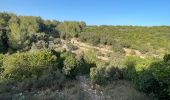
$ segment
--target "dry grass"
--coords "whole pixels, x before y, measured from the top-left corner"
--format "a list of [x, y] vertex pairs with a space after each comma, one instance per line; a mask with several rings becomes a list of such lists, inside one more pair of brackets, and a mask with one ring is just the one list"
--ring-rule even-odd
[[149, 98], [143, 93], [141, 93], [135, 89], [131, 83], [127, 81], [123, 80], [119, 80], [111, 82], [109, 84], [104, 87], [102, 87], [102, 92], [103, 90], [104, 95], [106, 95], [106, 100], [149, 100]]

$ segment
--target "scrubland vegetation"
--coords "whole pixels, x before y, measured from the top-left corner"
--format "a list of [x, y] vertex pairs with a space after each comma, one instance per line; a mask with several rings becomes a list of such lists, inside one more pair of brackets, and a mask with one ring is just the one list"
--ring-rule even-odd
[[[87, 91], [83, 91], [78, 76], [85, 76], [88, 80], [87, 85], [97, 91], [101, 91], [102, 96], [101, 100], [122, 100], [122, 98], [125, 100], [142, 100], [146, 99], [157, 100], [169, 100], [170, 96], [170, 54], [168, 54], [170, 50], [170, 26], [164, 26], [143, 27], [139, 26], [88, 26], [83, 22], [69, 21], [61, 22], [54, 20], [44, 20], [40, 17], [28, 16], [19, 16], [9, 13], [0, 13], [0, 99], [29, 100], [27, 99], [43, 100], [41, 99], [50, 100], [88, 100], [95, 99]], [[77, 39], [77, 41], [90, 45], [89, 48], [82, 47], [71, 42], [72, 38]], [[101, 51], [95, 48], [102, 48], [101, 45], [110, 47], [112, 49], [106, 48], [114, 52]], [[116, 88], [116, 86], [125, 88], [123, 93], [118, 92], [119, 88]], [[131, 53], [127, 55], [126, 49], [131, 51]], [[98, 59], [102, 57], [108, 58], [108, 60]], [[138, 55], [135, 53], [137, 52], [141, 53]], [[94, 48], [90, 48], [91, 46], [95, 46]]]

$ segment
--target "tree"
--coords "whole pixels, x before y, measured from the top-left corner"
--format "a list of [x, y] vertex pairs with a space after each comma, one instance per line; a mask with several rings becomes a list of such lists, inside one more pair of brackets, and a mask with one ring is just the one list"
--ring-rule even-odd
[[2, 46], [2, 50], [3, 52], [7, 52], [9, 47], [8, 41], [7, 30], [8, 29], [2, 28], [1, 31], [2, 31], [0, 35], [0, 41]]
[[68, 38], [73, 37], [77, 37], [80, 32], [85, 28], [86, 24], [83, 22], [79, 22], [71, 21], [73, 22], [69, 21], [66, 21], [62, 23], [57, 27], [59, 31], [61, 36], [64, 37]]

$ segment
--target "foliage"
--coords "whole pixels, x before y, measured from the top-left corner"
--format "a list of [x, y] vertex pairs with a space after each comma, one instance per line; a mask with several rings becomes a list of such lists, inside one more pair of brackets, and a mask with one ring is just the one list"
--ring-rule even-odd
[[157, 26], [151, 27], [133, 26], [88, 26], [84, 31], [79, 34], [79, 37], [81, 41], [90, 43], [95, 44], [101, 44], [108, 45], [112, 45], [114, 50], [119, 52], [122, 51], [123, 48], [129, 48], [138, 50], [144, 53], [148, 52], [152, 52], [157, 50], [161, 48], [165, 48], [163, 49], [168, 50], [170, 49], [169, 42], [168, 43], [170, 34], [169, 36], [170, 29], [169, 31], [169, 26]]
[[[142, 58], [134, 56], [130, 56], [125, 59], [126, 61], [125, 65], [121, 63], [124, 61], [124, 48], [128, 48], [142, 52], [144, 54], [154, 53], [158, 55], [167, 51], [170, 50], [170, 26], [155, 26], [151, 27], [137, 26], [88, 26], [83, 22], [69, 21], [61, 22], [54, 20], [44, 20], [40, 17], [28, 16], [18, 16], [14, 14], [3, 12], [5, 13], [0, 13], [0, 29], [10, 29], [5, 32], [1, 30], [0, 33], [0, 52], [5, 53], [10, 52], [4, 55], [0, 53], [0, 81], [5, 81], [0, 83], [0, 92], [8, 92], [13, 89], [24, 90], [36, 89], [38, 88], [56, 86], [57, 89], [62, 90], [66, 75], [68, 80], [70, 78], [74, 78], [78, 74], [90, 74], [90, 78], [92, 83], [101, 85], [113, 80], [116, 80], [124, 78], [132, 81], [138, 89], [149, 94], [155, 94], [153, 95], [159, 99], [166, 100], [170, 98], [170, 54], [166, 54], [163, 59], [163, 61], [159, 61], [151, 57]], [[52, 44], [62, 44], [62, 40], [61, 42], [59, 38], [68, 39], [75, 37], [79, 38], [81, 41], [90, 43], [94, 45], [110, 45], [115, 52], [111, 55], [112, 54], [108, 54], [111, 60], [109, 63], [105, 63], [97, 58], [97, 52], [94, 50], [90, 50], [83, 53], [85, 54], [81, 56], [66, 52], [62, 53], [61, 55], [53, 51], [47, 51], [43, 49], [49, 49], [50, 42]], [[67, 44], [67, 47], [71, 50], [76, 50], [77, 48], [71, 44]], [[66, 89], [66, 92], [75, 91], [77, 89], [69, 90]], [[37, 51], [33, 50], [32, 52], [30, 49], [38, 49]], [[17, 51], [19, 53], [13, 53]]]
[[[83, 22], [69, 21], [61, 22], [54, 20], [44, 20], [39, 17], [31, 16], [18, 16], [14, 14], [6, 13], [0, 13], [0, 27], [3, 28], [7, 27], [9, 28], [9, 32], [5, 35], [9, 36], [6, 38], [9, 38], [9, 48], [11, 48], [13, 50], [20, 50], [24, 48], [27, 48], [31, 46], [33, 42], [37, 42], [40, 40], [42, 40], [48, 42], [47, 39], [52, 38], [56, 38], [60, 36], [60, 37], [65, 38], [77, 37], [79, 33], [83, 31], [87, 25]], [[3, 45], [1, 41], [3, 40], [1, 38], [0, 40], [0, 46]], [[45, 38], [41, 38], [44, 36], [45, 36]]]
[[1, 29], [0, 27], [0, 43], [1, 49], [0, 47], [0, 52], [6, 53], [9, 47], [8, 40], [7, 31], [4, 27], [4, 30], [3, 28]]
[[90, 66], [89, 63], [85, 62], [87, 61], [85, 60], [83, 55], [78, 56], [76, 57], [77, 59], [78, 64], [77, 65], [78, 69], [77, 67], [77, 73], [80, 74], [89, 74], [90, 70]]
[[[158, 60], [152, 57], [150, 57], [144, 58], [144, 59], [137, 56], [128, 56], [127, 58], [126, 56], [125, 64], [126, 66], [130, 66], [128, 65], [132, 66], [130, 65], [135, 66], [135, 70], [137, 71], [141, 71], [148, 68], [151, 63], [155, 61], [156, 61]], [[133, 64], [135, 65], [132, 65]]]
[[68, 21], [66, 21], [64, 22], [58, 26], [58, 31], [59, 29], [62, 38], [77, 37], [78, 36], [78, 32], [79, 33], [85, 28], [86, 24], [83, 22]]
[[165, 59], [163, 60], [167, 63], [170, 62], [170, 54], [166, 54], [163, 59]]
[[91, 81], [93, 84], [97, 84], [101, 85], [105, 84], [109, 81], [115, 80], [122, 79], [122, 74], [121, 69], [118, 68], [113, 66], [109, 66], [105, 63], [99, 63], [98, 61], [97, 66], [98, 67], [92, 67], [90, 70], [90, 75]]
[[142, 91], [150, 94], [154, 94], [154, 98], [155, 97], [159, 99], [165, 99], [165, 100], [169, 98], [170, 96], [170, 82], [169, 78], [170, 72], [170, 66], [167, 59], [168, 59], [168, 56], [166, 54], [164, 57], [164, 61], [157, 61], [150, 63], [148, 67], [143, 69], [144, 70], [138, 70], [139, 65], [138, 65], [133, 62], [128, 62], [127, 64], [127, 68], [125, 69], [124, 76], [125, 78], [128, 77], [128, 79], [132, 80], [138, 89]]
[[33, 52], [19, 53], [13, 54], [6, 57], [3, 61], [3, 66], [4, 70], [2, 74], [3, 74], [3, 77], [12, 79], [17, 80], [21, 80], [26, 78], [35, 77], [39, 77], [45, 69], [46, 70], [50, 70], [54, 67], [58, 67], [56, 65], [56, 57], [51, 53], [47, 51], [42, 51], [38, 52]]
[[[162, 61], [160, 62], [158, 62], [151, 64], [149, 71], [153, 74], [154, 78], [159, 82], [157, 84], [159, 84], [158, 88], [157, 86], [158, 90], [158, 91], [152, 93], [155, 93], [158, 98], [162, 99], [166, 99], [170, 98], [170, 78], [169, 80], [170, 74], [170, 66], [168, 62], [164, 61], [164, 62]], [[155, 88], [153, 85], [152, 88]], [[157, 83], [153, 83], [155, 84]]]
[[3, 62], [3, 60], [5, 56], [6, 55], [0, 54], [0, 75], [3, 69], [2, 68]]
[[127, 69], [126, 67], [123, 72], [123, 77], [126, 79], [130, 80], [134, 82], [136, 78], [137, 72], [135, 66], [136, 68], [135, 64], [136, 66], [135, 62], [130, 61], [126, 62]]
[[[97, 59], [97, 52], [96, 54], [95, 50], [88, 50], [90, 51], [86, 51], [84, 54], [84, 59], [85, 59], [87, 63], [92, 64], [96, 63]], [[94, 67], [93, 65], [92, 67]]]
[[123, 79], [123, 76], [122, 69], [117, 67], [111, 66], [107, 66], [105, 70], [105, 73], [106, 79], [111, 81], [114, 80]]
[[76, 56], [71, 53], [67, 52], [68, 53], [64, 53], [60, 56], [63, 58], [64, 58], [63, 65], [63, 71], [65, 74], [66, 75], [72, 77], [74, 77], [76, 74], [77, 63], [78, 63], [76, 58], [74, 57]]
[[70, 43], [67, 43], [66, 45], [69, 50], [72, 51], [77, 50], [77, 47], [74, 45]]
[[5, 12], [1, 13], [0, 14], [0, 27], [7, 27], [9, 19], [10, 19], [10, 15], [11, 15], [13, 14], [9, 14]]
[[105, 81], [106, 77], [105, 79], [104, 74], [101, 74], [104, 72], [103, 69], [98, 69], [94, 67], [90, 69], [90, 74], [91, 82], [94, 84], [104, 84], [106, 80]]
[[150, 71], [144, 71], [140, 72], [139, 76], [137, 76], [136, 80], [133, 81], [136, 83], [137, 88], [138, 88], [142, 91], [148, 93], [154, 93], [159, 91], [159, 90], [158, 86], [159, 88], [158, 82]]

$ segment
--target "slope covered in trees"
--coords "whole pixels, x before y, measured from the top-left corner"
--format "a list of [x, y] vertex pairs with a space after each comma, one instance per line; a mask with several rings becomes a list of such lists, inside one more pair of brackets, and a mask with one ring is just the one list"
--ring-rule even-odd
[[139, 50], [144, 53], [151, 51], [158, 50], [162, 48], [163, 49], [167, 51], [168, 50], [170, 50], [170, 43], [169, 45], [170, 39], [169, 41], [170, 35], [169, 36], [170, 31], [170, 27], [168, 26], [160, 26], [150, 27], [132, 26], [88, 26], [83, 32], [79, 34], [79, 37], [82, 41], [91, 43], [96, 45], [97, 44], [112, 45], [115, 50], [119, 50], [119, 51], [123, 48], [130, 48]]
[[[28, 99], [24, 96], [30, 96], [34, 99], [45, 97], [47, 99], [70, 99], [70, 98], [83, 100], [89, 99], [87, 94], [81, 91], [80, 87], [75, 85], [91, 88], [91, 86], [95, 89], [90, 91], [106, 91], [110, 86], [109, 95], [107, 93], [102, 94], [103, 99], [105, 95], [110, 98], [117, 96], [116, 94], [111, 92], [112, 83], [115, 83], [119, 80], [123, 80], [122, 82], [129, 81], [131, 82], [130, 89], [132, 89], [134, 93], [125, 96], [127, 99], [138, 98], [142, 100], [141, 96], [135, 91], [140, 91], [147, 94], [146, 98], [149, 97], [152, 99], [168, 100], [170, 97], [170, 82], [169, 78], [170, 72], [170, 55], [165, 53], [170, 52], [170, 26], [155, 26], [151, 27], [137, 26], [88, 26], [85, 22], [71, 21], [66, 21], [62, 22], [55, 20], [45, 20], [40, 17], [30, 16], [19, 16], [9, 13], [0, 13], [0, 98], [4, 97], [8, 97], [8, 99], [15, 99], [23, 98]], [[124, 49], [128, 50], [129, 49], [136, 50], [144, 54], [154, 54], [162, 56], [160, 57], [148, 56], [144, 58], [132, 55], [125, 56]], [[84, 80], [86, 86], [82, 83], [79, 85], [77, 77], [84, 74], [88, 79]], [[77, 45], [77, 43], [81, 43], [87, 46], [81, 47], [87, 49], [82, 52], [75, 53], [76, 49], [80, 49], [81, 45]], [[107, 62], [97, 58], [107, 54], [109, 59]], [[107, 46], [112, 47], [112, 49], [106, 50], [108, 48], [102, 49]], [[81, 41], [76, 42], [70, 41], [76, 39]], [[100, 45], [105, 45], [101, 50]], [[50, 90], [43, 93], [44, 91], [50, 89]], [[127, 94], [127, 91], [123, 94]], [[8, 96], [2, 96], [4, 95], [10, 95]], [[25, 94], [20, 94], [20, 92]]]
[[85, 26], [86, 26], [84, 22], [79, 22], [69, 21], [61, 22], [53, 20], [54, 21], [47, 20], [43, 20], [43, 19], [39, 17], [29, 16], [16, 16], [15, 14], [1, 13], [0, 14], [0, 27], [3, 28], [7, 28], [8, 30], [7, 34], [8, 38], [9, 49], [15, 50], [24, 49], [22, 48], [29, 49], [29, 46], [32, 45], [33, 42], [36, 42], [36, 40], [42, 40], [45, 42], [47, 42], [49, 40], [60, 36], [64, 38], [74, 37], [78, 35], [77, 34], [83, 30]]
[[39, 17], [29, 16], [16, 16], [15, 14], [1, 13], [0, 16], [0, 27], [6, 27], [9, 29], [7, 33], [8, 37], [8, 42], [11, 49], [17, 49], [24, 48], [28, 46], [33, 42], [35, 42], [35, 38], [42, 39], [46, 41], [50, 39], [51, 38], [55, 38], [60, 36], [61, 38], [68, 39], [74, 37], [78, 37], [82, 41], [91, 43], [95, 45], [98, 44], [111, 45], [115, 51], [120, 51], [124, 48], [130, 48], [139, 50], [144, 53], [149, 52], [156, 52], [156, 50], [163, 50], [165, 51], [170, 50], [169, 40], [170, 36], [169, 34], [170, 32], [170, 27], [168, 26], [156, 26], [152, 27], [132, 26], [86, 26], [85, 22], [81, 22], [69, 21], [61, 22], [54, 20], [53, 21], [47, 20], [43, 20], [43, 19]]

